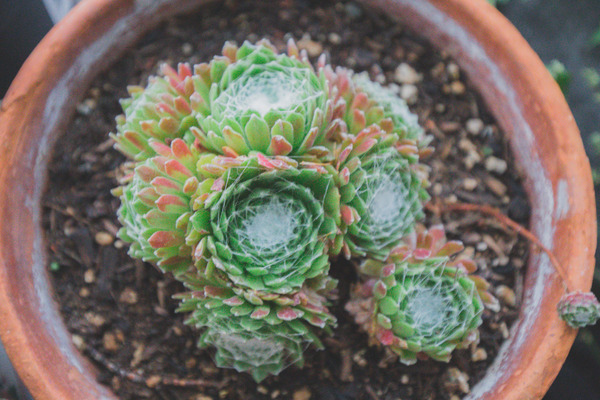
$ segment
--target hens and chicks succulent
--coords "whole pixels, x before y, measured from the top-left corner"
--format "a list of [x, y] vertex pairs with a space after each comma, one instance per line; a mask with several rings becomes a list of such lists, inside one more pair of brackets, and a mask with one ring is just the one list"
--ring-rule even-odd
[[131, 170], [115, 193], [121, 200], [119, 237], [131, 244], [129, 255], [153, 263], [182, 282], [188, 291], [177, 296], [181, 300], [179, 311], [189, 313], [188, 322], [202, 330], [199, 345], [216, 347], [216, 364], [250, 373], [258, 382], [291, 364], [302, 365], [304, 349], [310, 345], [322, 348], [320, 336], [336, 327], [336, 318], [327, 307], [335, 298], [337, 281], [329, 276], [330, 260], [340, 255], [354, 261], [360, 279], [346, 308], [374, 342], [386, 346], [409, 365], [419, 357], [447, 361], [454, 349], [476, 341], [484, 305], [497, 310], [497, 301], [487, 292], [488, 282], [475, 275], [474, 261], [456, 255], [462, 248], [460, 242], [446, 241], [443, 228], [437, 226], [425, 231], [418, 221], [423, 218], [423, 205], [427, 200], [427, 170], [420, 160], [432, 151], [416, 117], [393, 91], [369, 80], [368, 76], [341, 68], [333, 69], [322, 56], [315, 68], [291, 40], [285, 53], [280, 55], [267, 40], [255, 44], [245, 43], [240, 47], [227, 43], [221, 55], [196, 66], [180, 64], [177, 70], [163, 65], [160, 76], [150, 78], [147, 88], [129, 87], [131, 97], [121, 102], [125, 113], [117, 119], [116, 148], [135, 161]]

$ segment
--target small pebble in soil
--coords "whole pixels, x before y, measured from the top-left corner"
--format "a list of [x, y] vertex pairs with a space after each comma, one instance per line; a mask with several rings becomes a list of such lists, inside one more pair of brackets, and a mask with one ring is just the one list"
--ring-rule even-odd
[[293, 400], [307, 400], [311, 399], [312, 394], [310, 390], [306, 387], [304, 387], [299, 390], [295, 391], [293, 394]]
[[489, 171], [494, 172], [498, 174], [503, 174], [507, 169], [507, 165], [506, 161], [493, 156], [491, 156], [486, 158], [485, 163], [485, 168]]

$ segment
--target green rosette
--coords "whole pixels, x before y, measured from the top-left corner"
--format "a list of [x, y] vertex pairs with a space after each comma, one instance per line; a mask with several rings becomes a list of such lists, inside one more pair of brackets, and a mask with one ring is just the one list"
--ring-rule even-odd
[[201, 347], [212, 346], [217, 348], [215, 359], [218, 366], [251, 373], [256, 381], [260, 381], [270, 374], [276, 375], [283, 369], [292, 364], [302, 366], [304, 349], [311, 345], [320, 349], [324, 347], [315, 332], [330, 332], [337, 322], [326, 306], [326, 299], [319, 293], [330, 294], [335, 287], [335, 282], [327, 277], [312, 281], [311, 287], [306, 285], [298, 291], [289, 295], [279, 295], [274, 293], [251, 290], [233, 286], [213, 263], [209, 262], [203, 274], [190, 275], [186, 281], [189, 292], [176, 296], [183, 301], [178, 311], [191, 313], [186, 323], [205, 330], [199, 341]]
[[211, 63], [197, 66], [193, 80], [196, 92], [191, 100], [199, 126], [192, 129], [201, 145], [212, 152], [229, 156], [246, 155], [252, 152], [259, 152], [266, 155], [286, 155], [298, 157], [317, 157], [326, 158], [329, 149], [322, 145], [327, 134], [336, 127], [333, 121], [333, 101], [328, 98], [328, 87], [324, 75], [316, 72], [306, 57], [301, 55], [293, 41], [288, 44], [288, 54], [279, 54], [269, 42], [263, 41], [255, 45], [245, 42], [240, 48], [228, 43], [223, 52], [224, 56], [215, 58]]
[[[200, 194], [194, 205], [194, 214], [190, 219], [193, 228], [187, 238], [187, 244], [194, 246], [194, 260], [201, 271], [210, 259], [236, 286], [280, 294], [292, 293], [302, 287], [305, 281], [327, 275], [329, 266], [326, 243], [338, 231], [339, 215], [339, 193], [331, 175], [319, 166], [308, 163], [299, 165], [293, 160], [269, 159], [260, 155], [233, 159], [221, 157], [206, 156], [199, 161], [199, 170], [211, 177], [213, 184]], [[228, 160], [239, 165], [222, 170], [218, 164]]]
[[385, 263], [368, 258], [359, 267], [360, 273], [371, 278], [356, 288], [352, 299], [345, 308], [354, 316], [357, 323], [373, 338], [399, 355], [402, 363], [410, 365], [421, 359], [429, 357], [439, 361], [449, 361], [453, 350], [478, 341], [479, 337], [477, 329], [482, 322], [481, 316], [485, 305], [492, 311], [499, 311], [499, 303], [487, 290], [490, 284], [479, 276], [473, 274], [477, 268], [471, 259], [452, 257], [463, 249], [462, 243], [455, 241], [446, 242], [443, 228], [436, 226], [427, 231], [422, 230], [418, 235], [410, 235]]
[[111, 133], [110, 135], [115, 141], [116, 150], [137, 161], [143, 161], [157, 154], [150, 144], [151, 139], [165, 144], [176, 138], [185, 138], [189, 141], [193, 141], [193, 136], [188, 129], [197, 123], [192, 111], [190, 98], [194, 92], [191, 67], [187, 64], [179, 64], [177, 71], [165, 64], [161, 67], [161, 75], [150, 77], [146, 89], [139, 86], [129, 86], [128, 91], [131, 97], [120, 101], [124, 114], [117, 117], [117, 134]]
[[114, 190], [113, 194], [119, 197], [122, 202], [117, 213], [122, 226], [118, 233], [119, 238], [130, 244], [129, 255], [157, 265], [164, 271], [168, 271], [178, 275], [193, 267], [191, 248], [185, 242], [189, 220], [192, 215], [192, 201], [199, 183], [196, 172], [197, 150], [188, 146], [182, 139], [174, 139], [169, 147], [155, 140], [148, 141], [152, 149], [158, 155], [138, 164], [125, 180], [124, 185]]
[[423, 205], [429, 198], [425, 188], [428, 184], [426, 169], [419, 162], [418, 148], [411, 142], [399, 139], [396, 133], [388, 133], [375, 124], [355, 135], [351, 135], [335, 146], [333, 152], [336, 162], [336, 181], [339, 186], [341, 202], [340, 210], [342, 219], [341, 230], [342, 234], [331, 247], [334, 253], [341, 249], [347, 258], [354, 256], [367, 256], [382, 260], [386, 259], [393, 248], [398, 245], [401, 239], [413, 230], [416, 222], [423, 217]]

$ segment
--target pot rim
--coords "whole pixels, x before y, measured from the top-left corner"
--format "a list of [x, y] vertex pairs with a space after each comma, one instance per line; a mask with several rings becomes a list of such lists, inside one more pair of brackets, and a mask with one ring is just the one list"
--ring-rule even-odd
[[[40, 200], [53, 133], [65, 128], [79, 99], [95, 75], [120, 55], [127, 45], [168, 14], [169, 0], [84, 0], [50, 31], [30, 56], [13, 82], [0, 109], [0, 186], [6, 189], [0, 194], [0, 213], [3, 223], [0, 247], [0, 336], [17, 371], [36, 399], [79, 400], [83, 398], [114, 399], [115, 395], [94, 380], [93, 366], [75, 351], [56, 308], [50, 301], [47, 271], [33, 270], [35, 265], [44, 265], [43, 248], [40, 244]], [[516, 107], [533, 135], [533, 155], [551, 154], [553, 159], [541, 158], [543, 178], [524, 171], [530, 198], [538, 201], [532, 216], [532, 228], [542, 239], [546, 238], [571, 280], [572, 289], [587, 290], [591, 287], [596, 241], [595, 203], [590, 167], [573, 117], [560, 90], [541, 61], [516, 29], [495, 8], [481, 0], [363, 0], [367, 5], [415, 16], [413, 30], [423, 23], [423, 7], [434, 7], [425, 11], [459, 27], [454, 33], [429, 23], [432, 33], [427, 32], [434, 45], [446, 46], [458, 62], [485, 99], [494, 116], [511, 137], [511, 143], [519, 164], [530, 167], [526, 152], [517, 145], [526, 126], [514, 122], [514, 111], [509, 106]], [[556, 274], [549, 269], [545, 256], [533, 255], [529, 261], [526, 284], [529, 292], [508, 342], [515, 346], [512, 351], [505, 346], [483, 381], [476, 385], [468, 399], [520, 400], [541, 398], [554, 379], [566, 357], [576, 334], [551, 311], [562, 294], [562, 286]], [[505, 80], [512, 97], [494, 87], [501, 85], [475, 69], [475, 63], [482, 63], [485, 57]], [[94, 52], [108, 40], [123, 42], [111, 47], [111, 54], [99, 59], [90, 71], [84, 61], [94, 60]], [[132, 30], [126, 24], [153, 11], [153, 16], [142, 30]], [[178, 12], [200, 5], [206, 1], [182, 0]], [[452, 34], [465, 35], [462, 49]], [[536, 335], [524, 336], [523, 331], [535, 328]], [[31, 255], [17, 258], [24, 250], [30, 250]], [[493, 101], [498, 96], [506, 101], [504, 105]], [[67, 90], [68, 98], [61, 94], [57, 87]], [[535, 306], [538, 313], [529, 312], [528, 305]], [[15, 234], [25, 240], [17, 243]], [[32, 180], [22, 179], [23, 174]], [[544, 178], [543, 184], [535, 181]]]

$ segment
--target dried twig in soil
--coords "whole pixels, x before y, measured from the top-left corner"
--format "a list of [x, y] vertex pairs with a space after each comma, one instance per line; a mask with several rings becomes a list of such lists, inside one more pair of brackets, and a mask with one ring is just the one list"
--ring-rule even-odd
[[474, 212], [482, 213], [490, 216], [494, 218], [501, 224], [513, 230], [524, 237], [541, 250], [546, 253], [555, 270], [559, 275], [567, 292], [570, 292], [570, 283], [564, 270], [552, 252], [545, 246], [541, 242], [536, 235], [508, 217], [497, 208], [486, 205], [462, 203], [443, 203], [440, 201], [433, 201], [425, 205], [426, 209], [434, 213], [438, 214], [455, 211]]

